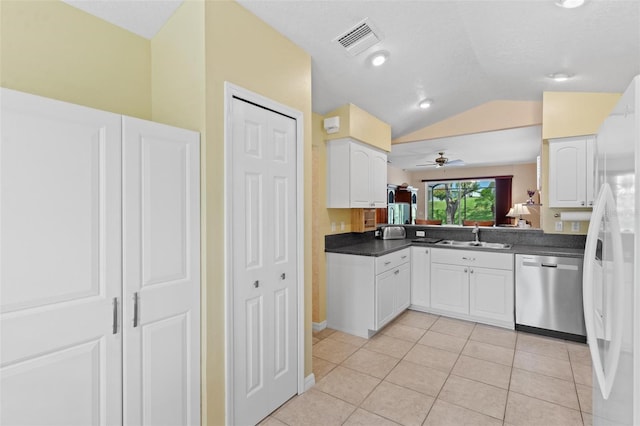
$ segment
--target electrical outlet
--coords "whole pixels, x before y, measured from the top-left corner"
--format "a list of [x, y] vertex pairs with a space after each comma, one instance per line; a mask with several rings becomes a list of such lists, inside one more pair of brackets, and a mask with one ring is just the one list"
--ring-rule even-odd
[[580, 228], [580, 223], [576, 221], [572, 221], [571, 224], [571, 231], [574, 232], [579, 232]]
[[340, 223], [340, 230], [343, 231], [345, 230], [345, 223], [346, 222], [342, 221]]
[[563, 222], [561, 221], [556, 221], [555, 224], [555, 231], [560, 232], [564, 231], [563, 230]]
[[422, 231], [418, 230], [417, 232], [416, 230], [416, 237], [425, 237], [425, 231]]
[[331, 232], [335, 232], [336, 230], [336, 224], [335, 222], [331, 222]]

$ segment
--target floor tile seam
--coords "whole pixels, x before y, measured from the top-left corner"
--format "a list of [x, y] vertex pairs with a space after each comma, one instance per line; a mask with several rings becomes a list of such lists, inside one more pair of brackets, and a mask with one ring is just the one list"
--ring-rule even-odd
[[565, 379], [555, 376], [543, 373], [536, 371], [528, 370], [520, 367], [516, 367], [515, 364], [512, 368], [512, 370], [515, 369], [529, 373], [535, 374], [546, 377], [550, 378], [565, 381], [563, 382], [573, 383], [575, 388], [575, 381], [573, 378], [573, 371], [572, 374], [572, 379], [570, 380]]
[[[513, 357], [512, 359], [512, 363], [509, 365], [501, 363], [488, 360], [484, 358], [481, 358], [472, 354], [466, 353], [464, 353], [464, 346], [461, 352], [461, 354], [475, 359], [487, 361], [496, 363], [497, 364], [507, 366], [511, 368], [513, 368]], [[492, 346], [494, 346], [500, 348], [500, 347], [486, 343], [485, 344]], [[483, 342], [478, 342], [481, 343]], [[465, 346], [466, 348], [466, 343]], [[505, 349], [507, 348], [502, 348]]]
[[394, 365], [384, 377], [382, 378], [375, 376], [366, 372], [361, 371], [343, 364], [345, 362], [350, 358], [344, 359], [346, 360], [341, 363], [336, 365], [336, 367], [339, 366], [346, 368], [352, 371], [372, 377], [381, 381], [383, 381], [395, 368], [402, 360], [403, 359], [398, 359], [394, 357], [388, 356], [393, 359], [397, 361]]
[[546, 355], [547, 354], [542, 354], [538, 352], [534, 352], [527, 350], [519, 348], [516, 345], [515, 351], [525, 352], [527, 353], [545, 357], [548, 358], [558, 360], [569, 361], [568, 354], [566, 359], [564, 358], [555, 357]]
[[[332, 338], [330, 336], [325, 339], [322, 340], [329, 340], [337, 342], [354, 346], [358, 346], [359, 349], [367, 343], [366, 341], [360, 344], [356, 344], [348, 342], [343, 341], [338, 339]], [[356, 336], [354, 337], [358, 337], [360, 336]]]
[[[462, 354], [462, 349], [456, 359], [450, 370], [447, 372], [447, 376], [444, 381], [438, 392], [438, 394], [434, 397], [434, 401], [432, 405], [428, 411], [427, 415], [423, 421], [423, 425], [428, 418], [433, 408], [440, 396], [442, 392], [452, 374], [454, 368], [460, 358]], [[468, 343], [470, 337], [467, 337], [465, 344], [464, 348]], [[474, 323], [474, 329], [476, 324], [478, 323]], [[447, 402], [449, 401], [441, 400]], [[465, 407], [461, 407], [464, 408], [469, 408]], [[437, 370], [440, 371], [442, 370]], [[456, 405], [458, 404], [453, 404]], [[476, 410], [471, 410], [474, 411]]]
[[470, 336], [469, 340], [475, 342], [479, 343], [488, 344], [501, 348], [515, 351], [515, 343], [513, 347], [502, 345], [497, 344], [492, 342], [484, 341], [485, 340], [472, 339]]
[[580, 412], [579, 408], [578, 410], [574, 408], [573, 408], [565, 406], [566, 405], [559, 404], [555, 402], [542, 399], [535, 396], [528, 395], [521, 392], [516, 391], [510, 389], [509, 392], [515, 393], [519, 395], [531, 398], [536, 400], [555, 405], [556, 406], [567, 409]]
[[[505, 402], [504, 412], [503, 413], [503, 418], [502, 420], [504, 425], [506, 421], [506, 414], [508, 406], [509, 400], [509, 395], [511, 391], [511, 385], [515, 360], [516, 351], [515, 346], [514, 346], [511, 364], [510, 369], [508, 385], [507, 392], [507, 398]], [[517, 343], [517, 335], [516, 337], [516, 345]]]
[[[582, 422], [584, 426], [584, 417], [582, 404], [577, 388], [577, 384], [575, 381], [575, 377], [574, 373], [573, 364], [570, 360], [569, 362], [571, 371], [571, 376], [573, 380], [574, 389], [576, 393], [576, 397], [578, 402], [578, 405]], [[569, 357], [570, 359], [570, 354]]]
[[[324, 394], [330, 397], [334, 398], [352, 406], [355, 407], [354, 411], [366, 400], [373, 390], [367, 394], [364, 398], [361, 403], [356, 404], [352, 402], [346, 400], [340, 397], [318, 388], [315, 388], [315, 390]], [[373, 389], [377, 388], [377, 384]]]
[[375, 413], [360, 406], [358, 406], [349, 416], [345, 421], [340, 424], [343, 425], [347, 423], [348, 421], [359, 409], [373, 415], [378, 416], [393, 423], [397, 425], [402, 426], [401, 424], [380, 414], [376, 413]]
[[[458, 354], [460, 354], [464, 348], [464, 345], [463, 347], [460, 351], [456, 352], [452, 350], [443, 348], [442, 347], [434, 346], [429, 344], [417, 342], [415, 343], [418, 344], [422, 346], [426, 346], [432, 348], [437, 349], [451, 353]], [[465, 344], [466, 346], [466, 341]]]

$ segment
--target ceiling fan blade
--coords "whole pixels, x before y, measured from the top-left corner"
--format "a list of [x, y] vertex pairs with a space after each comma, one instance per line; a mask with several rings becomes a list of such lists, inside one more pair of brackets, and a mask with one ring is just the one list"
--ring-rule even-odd
[[447, 162], [446, 165], [463, 165], [465, 164], [463, 160], [457, 159], [456, 160], [452, 160]]

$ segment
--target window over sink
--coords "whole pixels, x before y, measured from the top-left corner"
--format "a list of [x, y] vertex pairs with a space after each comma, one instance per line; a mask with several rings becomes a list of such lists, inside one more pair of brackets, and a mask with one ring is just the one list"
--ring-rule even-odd
[[425, 204], [426, 220], [441, 220], [442, 224], [459, 225], [468, 225], [477, 222], [484, 225], [508, 223], [509, 219], [506, 215], [511, 204], [511, 184], [512, 176], [502, 176], [498, 177], [490, 177], [443, 180], [425, 180]]

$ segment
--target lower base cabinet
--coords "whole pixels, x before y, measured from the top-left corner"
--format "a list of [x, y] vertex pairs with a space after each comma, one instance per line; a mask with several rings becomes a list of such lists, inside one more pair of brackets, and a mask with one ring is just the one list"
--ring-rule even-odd
[[431, 275], [430, 284], [431, 292], [430, 297], [431, 301], [430, 312], [513, 329], [514, 325], [514, 296], [513, 255], [509, 253], [498, 253], [482, 251], [472, 251], [452, 249], [431, 249]]
[[411, 284], [410, 307], [416, 310], [425, 311], [429, 309], [431, 305], [430, 296], [431, 290], [430, 286], [431, 272], [431, 266], [430, 247], [421, 247], [415, 246], [411, 248]]
[[369, 338], [407, 308], [409, 307], [411, 288], [410, 249], [404, 249], [384, 256], [376, 257], [331, 253], [327, 253], [327, 327], [362, 337]]

